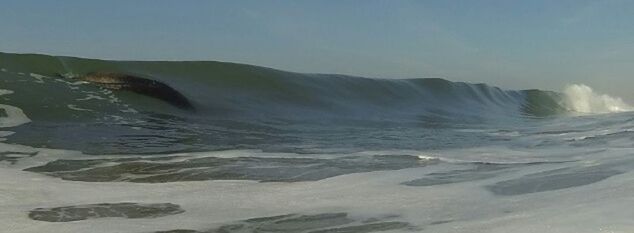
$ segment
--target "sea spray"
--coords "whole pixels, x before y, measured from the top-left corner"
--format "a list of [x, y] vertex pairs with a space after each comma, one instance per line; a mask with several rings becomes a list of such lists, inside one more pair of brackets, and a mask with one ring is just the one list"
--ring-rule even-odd
[[609, 96], [610, 95], [596, 93], [590, 86], [582, 84], [567, 85], [563, 91], [565, 104], [571, 111], [582, 113], [606, 113], [630, 111], [634, 108], [624, 102], [621, 98]]

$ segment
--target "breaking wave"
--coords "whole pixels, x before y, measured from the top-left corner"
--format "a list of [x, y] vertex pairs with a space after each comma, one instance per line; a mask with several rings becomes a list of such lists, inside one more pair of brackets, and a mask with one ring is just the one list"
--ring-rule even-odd
[[596, 93], [593, 89], [586, 85], [582, 84], [573, 84], [566, 87], [563, 92], [565, 97], [565, 104], [571, 111], [583, 113], [602, 113], [621, 112], [630, 111], [634, 108], [624, 102], [621, 98], [609, 96], [610, 95]]
[[[391, 143], [388, 147], [419, 148], [419, 140], [430, 140], [420, 145], [431, 148], [456, 146], [450, 141], [444, 141], [435, 129], [495, 127], [503, 125], [515, 125], [524, 121], [573, 113], [599, 113], [623, 111], [632, 109], [620, 99], [594, 93], [588, 86], [572, 85], [561, 93], [541, 90], [505, 90], [485, 84], [475, 84], [437, 79], [375, 79], [341, 75], [293, 73], [262, 67], [241, 64], [207, 61], [168, 62], [164, 61], [113, 61], [30, 54], [16, 54], [0, 53], [0, 88], [10, 90], [14, 94], [3, 96], [3, 104], [21, 109], [31, 122], [15, 128], [16, 133], [9, 138], [9, 142], [48, 147], [77, 149], [85, 152], [106, 153], [132, 152], [141, 153], [163, 153], [176, 151], [263, 148], [265, 144], [276, 148], [285, 143], [294, 143], [295, 147], [316, 144], [346, 147], [350, 145], [381, 148], [383, 143]], [[76, 79], [83, 74], [100, 71], [124, 73], [164, 83], [190, 101], [195, 111], [175, 107], [156, 97], [127, 91], [109, 89]], [[388, 133], [393, 130], [402, 140], [377, 140], [381, 143], [370, 143], [376, 132]], [[5, 114], [18, 113], [4, 106]], [[346, 137], [350, 140], [334, 140]], [[467, 145], [474, 142], [460, 142]]]

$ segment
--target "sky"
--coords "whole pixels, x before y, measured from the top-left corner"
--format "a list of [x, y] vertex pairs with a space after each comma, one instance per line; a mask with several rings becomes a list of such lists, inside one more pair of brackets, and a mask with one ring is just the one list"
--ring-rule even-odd
[[634, 104], [634, 95], [630, 90], [634, 83], [634, 1], [620, 0], [590, 1], [568, 0], [477, 0], [400, 1], [388, 0], [211, 0], [207, 1], [129, 0], [90, 1], [83, 0], [0, 0], [0, 52], [38, 53], [118, 60], [212, 60], [245, 63], [298, 72], [344, 74], [377, 78], [444, 78], [449, 80], [489, 84], [509, 89], [538, 89], [559, 90], [568, 84], [584, 83], [598, 91], [621, 97]]

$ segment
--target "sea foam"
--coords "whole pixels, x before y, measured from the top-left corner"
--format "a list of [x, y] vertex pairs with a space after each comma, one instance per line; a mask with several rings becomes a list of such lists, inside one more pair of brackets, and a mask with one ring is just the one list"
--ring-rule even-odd
[[[6, 116], [0, 118], [0, 128], [9, 127], [13, 127], [21, 125], [30, 122], [30, 119], [24, 114], [22, 110], [16, 107], [2, 104], [0, 104], [0, 109], [4, 112]], [[0, 89], [0, 95], [8, 95], [13, 93], [13, 91]]]

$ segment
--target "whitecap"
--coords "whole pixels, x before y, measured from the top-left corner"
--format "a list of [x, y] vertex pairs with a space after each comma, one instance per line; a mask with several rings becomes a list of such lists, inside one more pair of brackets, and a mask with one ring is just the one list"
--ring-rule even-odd
[[581, 113], [601, 113], [622, 112], [634, 110], [631, 106], [624, 102], [621, 98], [609, 96], [610, 95], [596, 93], [593, 89], [586, 85], [582, 84], [574, 84], [566, 87], [563, 92], [565, 96], [564, 103], [569, 109], [569, 110]]

